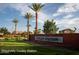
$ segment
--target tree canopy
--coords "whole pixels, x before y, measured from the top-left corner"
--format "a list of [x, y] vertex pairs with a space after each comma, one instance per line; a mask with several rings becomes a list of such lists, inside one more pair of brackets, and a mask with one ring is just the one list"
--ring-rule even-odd
[[33, 3], [32, 6], [29, 6], [33, 11], [38, 12], [39, 12], [44, 5], [40, 3]]
[[0, 33], [6, 34], [10, 34], [10, 33], [6, 27], [2, 27], [1, 29], [0, 27]]
[[56, 24], [53, 19], [52, 21], [46, 20], [48, 21], [45, 21], [43, 28], [43, 32], [46, 34], [56, 34], [59, 28], [57, 28]]
[[18, 23], [18, 21], [16, 17], [12, 22], [14, 23]]

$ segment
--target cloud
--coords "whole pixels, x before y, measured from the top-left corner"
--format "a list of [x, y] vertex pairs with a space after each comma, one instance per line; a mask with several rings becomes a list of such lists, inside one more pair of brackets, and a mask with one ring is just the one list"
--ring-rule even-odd
[[20, 12], [22, 16], [23, 15], [24, 16], [26, 12], [29, 12], [33, 14], [34, 16], [34, 11], [28, 7], [30, 4], [27, 4], [23, 3], [25, 4], [21, 3], [19, 4], [12, 4], [8, 5], [12, 7], [13, 8], [14, 8]]
[[[75, 12], [79, 11], [79, 4], [78, 3], [74, 4], [76, 3], [67, 3], [63, 5], [58, 8], [58, 10], [51, 16], [55, 17], [59, 16], [63, 14], [64, 15], [68, 15], [63, 18], [71, 18], [74, 14]], [[70, 15], [71, 12], [73, 15]]]
[[61, 13], [55, 12], [53, 15], [53, 17], [57, 17], [57, 16], [61, 15]]
[[76, 3], [67, 3], [66, 5], [65, 3], [63, 7], [63, 5], [56, 11], [58, 12], [62, 12], [66, 13], [67, 11], [67, 13], [71, 12], [75, 12], [79, 10], [79, 4], [78, 3], [74, 4]]
[[65, 29], [68, 28], [74, 29], [75, 26], [77, 28], [77, 32], [79, 32], [78, 28], [79, 30], [79, 25], [78, 27], [79, 23], [79, 18], [74, 18], [72, 19], [67, 19], [55, 20], [57, 25], [60, 29], [59, 30]]
[[72, 24], [70, 25], [78, 24], [79, 26], [79, 18], [74, 18], [72, 19], [65, 19], [57, 20], [57, 24], [68, 24], [66, 25], [70, 24], [68, 25]]
[[75, 15], [71, 14], [69, 14], [63, 17], [64, 18], [68, 19], [73, 17]]

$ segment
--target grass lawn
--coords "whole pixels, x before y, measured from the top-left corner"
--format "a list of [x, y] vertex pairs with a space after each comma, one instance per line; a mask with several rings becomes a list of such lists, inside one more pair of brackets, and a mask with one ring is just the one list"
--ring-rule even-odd
[[[4, 49], [7, 50], [16, 50], [16, 52], [2, 53], [1, 53], [0, 54], [11, 54], [11, 55], [13, 54], [20, 55], [18, 54], [22, 55], [20, 54], [26, 55], [24, 54], [29, 55], [79, 55], [79, 51], [78, 50], [76, 51], [77, 50], [72, 50], [64, 48], [57, 47], [53, 47], [39, 46], [33, 46], [35, 45], [27, 42], [0, 42], [0, 53], [3, 48]], [[24, 50], [28, 51], [27, 50], [33, 51], [33, 50], [37, 52], [24, 52], [26, 53], [21, 52], [17, 52], [17, 50]]]
[[33, 44], [30, 44], [22, 42], [0, 42], [0, 46], [31, 46]]

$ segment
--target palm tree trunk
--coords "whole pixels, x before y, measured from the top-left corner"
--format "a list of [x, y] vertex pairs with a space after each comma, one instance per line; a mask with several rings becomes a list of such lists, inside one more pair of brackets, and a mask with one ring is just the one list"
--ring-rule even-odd
[[29, 40], [29, 18], [27, 21], [27, 37]]
[[15, 24], [15, 35], [17, 31], [17, 24]]
[[38, 32], [38, 13], [36, 11], [36, 35]]

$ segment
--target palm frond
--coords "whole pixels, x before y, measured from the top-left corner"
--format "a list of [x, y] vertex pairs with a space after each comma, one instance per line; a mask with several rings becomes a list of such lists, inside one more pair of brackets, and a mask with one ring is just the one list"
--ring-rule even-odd
[[41, 10], [41, 8], [45, 5], [43, 5], [40, 3], [33, 3], [32, 6], [27, 6], [30, 8], [34, 11], [37, 12]]
[[32, 18], [32, 14], [30, 13], [26, 13], [24, 17], [28, 19]]
[[18, 21], [16, 17], [12, 22], [14, 23], [18, 23]]

